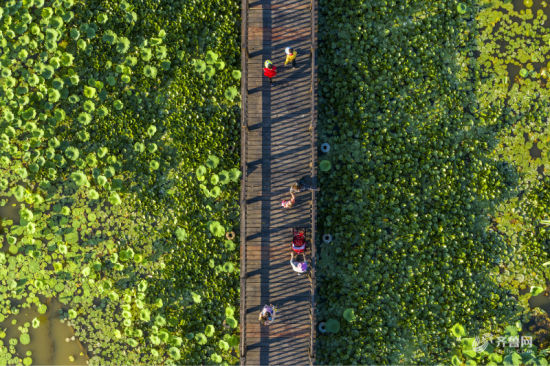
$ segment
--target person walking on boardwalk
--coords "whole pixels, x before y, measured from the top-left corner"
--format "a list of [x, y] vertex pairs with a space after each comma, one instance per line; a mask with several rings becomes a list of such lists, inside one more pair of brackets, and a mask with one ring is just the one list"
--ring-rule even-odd
[[281, 204], [283, 208], [288, 209], [292, 207], [295, 203], [295, 197], [294, 193], [291, 192], [291, 199], [287, 200], [283, 200]]
[[297, 52], [291, 47], [286, 47], [285, 51], [286, 57], [285, 64], [284, 62], [285, 67], [288, 63], [291, 63], [293, 69], [294, 68], [296, 67], [296, 60]]
[[291, 194], [296, 193], [297, 193], [308, 190], [319, 191], [319, 189], [312, 186], [310, 186], [303, 184], [299, 182], [296, 182], [291, 186], [290, 191]]
[[270, 60], [266, 60], [264, 64], [264, 70], [263, 68], [264, 74], [264, 76], [268, 77], [271, 85], [273, 83], [272, 78], [276, 76], [277, 72], [276, 71], [276, 67]]
[[265, 326], [272, 324], [275, 319], [276, 312], [276, 308], [274, 305], [270, 304], [271, 305], [265, 305], [260, 313], [259, 318], [260, 323]]
[[[301, 253], [296, 256], [296, 260], [295, 260], [293, 251], [291, 251], [291, 256], [290, 263], [294, 271], [300, 274], [306, 273], [308, 269], [307, 262], [303, 253]], [[301, 256], [302, 260], [298, 260]]]

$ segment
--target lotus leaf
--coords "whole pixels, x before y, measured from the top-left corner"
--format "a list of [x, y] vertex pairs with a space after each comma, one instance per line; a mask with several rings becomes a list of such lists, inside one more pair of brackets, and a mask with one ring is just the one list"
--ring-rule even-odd
[[146, 66], [145, 66], [143, 71], [146, 76], [151, 78], [155, 78], [157, 75], [157, 68], [153, 66], [148, 65]]
[[203, 345], [207, 343], [207, 337], [202, 333], [196, 333], [194, 336], [194, 337], [199, 345]]
[[115, 192], [111, 192], [111, 193], [108, 199], [111, 204], [111, 205], [115, 206], [116, 205], [120, 205], [122, 202], [119, 195]]
[[81, 171], [77, 171], [72, 173], [71, 174], [71, 178], [75, 183], [78, 186], [88, 186], [90, 185], [86, 175]]
[[208, 227], [208, 228], [213, 235], [219, 237], [223, 237], [225, 234], [225, 228], [217, 221], [211, 221], [207, 223]]
[[171, 359], [176, 360], [180, 360], [181, 356], [179, 349], [175, 347], [171, 347], [168, 349], [168, 353]]
[[328, 319], [326, 323], [326, 330], [329, 332], [333, 333], [337, 333], [340, 329], [340, 323], [335, 319]]
[[158, 314], [155, 318], [154, 323], [159, 327], [161, 327], [165, 325], [166, 324], [166, 320], [163, 316], [159, 315]]
[[154, 171], [158, 169], [159, 169], [160, 165], [158, 161], [154, 160], [152, 160], [151, 162], [150, 160], [149, 166], [152, 171]]
[[349, 322], [353, 322], [356, 318], [356, 316], [354, 310], [355, 309], [349, 308], [345, 310], [343, 314], [344, 319], [348, 321]]
[[30, 337], [28, 333], [24, 333], [20, 335], [19, 340], [22, 345], [28, 345], [30, 342]]
[[175, 232], [176, 236], [176, 238], [180, 241], [185, 241], [187, 238], [187, 233], [185, 229], [184, 228], [178, 227]]
[[232, 329], [237, 328], [238, 324], [237, 320], [235, 318], [231, 317], [226, 317], [226, 321], [227, 325], [229, 325]]

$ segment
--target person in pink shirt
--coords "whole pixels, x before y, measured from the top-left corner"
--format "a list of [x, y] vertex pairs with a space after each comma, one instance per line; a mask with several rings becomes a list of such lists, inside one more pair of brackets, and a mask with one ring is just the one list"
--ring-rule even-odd
[[294, 193], [291, 192], [291, 199], [289, 200], [283, 200], [281, 204], [283, 208], [288, 209], [292, 207], [295, 203], [295, 197]]

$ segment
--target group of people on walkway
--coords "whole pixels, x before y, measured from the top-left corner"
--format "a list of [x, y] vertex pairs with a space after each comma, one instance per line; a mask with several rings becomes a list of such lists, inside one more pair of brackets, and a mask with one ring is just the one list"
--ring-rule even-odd
[[[290, 264], [293, 270], [299, 274], [307, 273], [308, 269], [308, 266], [305, 254], [306, 244], [306, 234], [304, 229], [293, 229], [293, 240], [291, 246], [291, 255]], [[299, 182], [295, 182], [290, 188], [290, 192], [291, 198], [287, 200], [283, 200], [281, 206], [286, 209], [290, 209], [295, 204], [296, 198], [295, 194], [307, 190], [317, 190], [317, 189]], [[276, 306], [272, 304], [265, 304], [259, 315], [259, 320], [262, 325], [266, 326], [273, 323], [277, 310]]]
[[[271, 86], [273, 83], [273, 79], [277, 74], [277, 68], [270, 60], [266, 60], [264, 64], [264, 74], [269, 80]], [[285, 49], [286, 59], [284, 65], [291, 64], [292, 68], [296, 68], [296, 62], [297, 52], [292, 47], [288, 47]]]
[[[293, 270], [299, 274], [305, 274], [308, 270], [308, 266], [305, 254], [306, 243], [305, 230], [301, 229], [297, 230], [293, 228], [293, 240], [291, 246], [291, 256], [290, 263]], [[295, 194], [307, 190], [317, 190], [314, 188], [298, 182], [291, 186], [290, 191], [290, 199], [282, 201], [281, 205], [285, 209], [289, 209], [293, 207], [296, 202], [296, 198]], [[259, 315], [259, 320], [262, 325], [266, 326], [272, 324], [275, 319], [277, 308], [272, 304], [266, 305], [262, 309]], [[266, 60], [263, 69], [264, 74], [269, 80], [271, 86], [273, 83], [273, 79], [277, 74], [277, 68], [270, 60]], [[291, 64], [293, 70], [296, 66], [296, 62], [297, 52], [291, 47], [285, 48], [286, 59], [284, 65]]]

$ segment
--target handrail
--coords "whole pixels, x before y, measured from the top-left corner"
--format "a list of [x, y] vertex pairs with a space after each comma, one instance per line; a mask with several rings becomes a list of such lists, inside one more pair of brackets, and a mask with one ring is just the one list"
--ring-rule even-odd
[[[317, 154], [316, 131], [316, 70], [316, 50], [317, 46], [316, 37], [316, 0], [311, 0], [311, 51], [311, 133], [311, 153], [312, 157], [311, 168], [311, 176], [317, 186]], [[311, 322], [310, 335], [309, 362], [312, 366], [315, 362], [315, 346], [316, 332], [315, 315], [316, 279], [315, 275], [316, 259], [316, 191], [312, 189], [312, 226], [311, 230], [312, 234], [311, 247], [311, 266], [310, 299], [311, 303], [310, 314], [310, 320]]]
[[240, 264], [240, 332], [240, 362], [243, 366], [246, 362], [246, 354], [247, 346], [245, 341], [246, 339], [246, 278], [247, 274], [246, 267], [246, 186], [247, 168], [246, 161], [247, 151], [248, 121], [247, 117], [248, 87], [248, 67], [247, 63], [248, 59], [248, 0], [241, 0], [241, 67], [242, 71], [241, 76], [241, 175], [240, 218], [240, 253], [241, 257]]
[[[311, 153], [312, 157], [311, 168], [311, 176], [317, 186], [317, 154], [316, 131], [316, 70], [316, 50], [317, 46], [316, 37], [316, 0], [311, 0], [311, 51], [311, 130]], [[310, 335], [309, 362], [312, 366], [315, 362], [316, 319], [315, 315], [316, 279], [315, 275], [316, 259], [316, 191], [312, 189], [312, 218], [311, 263], [310, 302], [311, 300], [310, 317], [311, 324]]]

